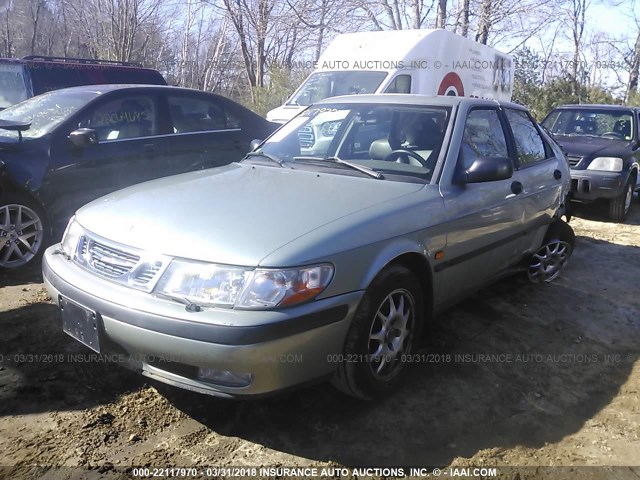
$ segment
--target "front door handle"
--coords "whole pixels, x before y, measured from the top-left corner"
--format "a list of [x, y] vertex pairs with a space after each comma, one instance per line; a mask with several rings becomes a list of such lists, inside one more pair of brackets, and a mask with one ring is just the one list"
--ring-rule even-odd
[[143, 155], [149, 157], [153, 156], [155, 153], [155, 145], [153, 144], [147, 144], [143, 146]]
[[522, 183], [518, 181], [514, 181], [511, 185], [511, 189], [512, 193], [517, 195], [523, 192], [523, 187]]

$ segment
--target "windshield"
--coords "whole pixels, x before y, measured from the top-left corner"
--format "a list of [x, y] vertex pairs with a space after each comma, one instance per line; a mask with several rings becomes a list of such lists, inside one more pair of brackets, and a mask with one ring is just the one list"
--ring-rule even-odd
[[329, 97], [344, 95], [374, 93], [387, 75], [387, 72], [358, 71], [328, 71], [313, 73], [304, 83], [295, 95], [288, 101], [287, 105], [298, 105], [307, 106]]
[[558, 135], [584, 135], [615, 139], [632, 140], [634, 128], [632, 112], [623, 110], [618, 111], [606, 110], [568, 109], [560, 109], [551, 113], [543, 122], [543, 126], [553, 134]]
[[[348, 169], [338, 161], [346, 161], [381, 173], [387, 178], [402, 180], [402, 176], [430, 180], [441, 148], [450, 114], [449, 108], [433, 106], [413, 106], [378, 104], [360, 104], [356, 105], [329, 104], [312, 106], [285, 125], [270, 137], [255, 154], [264, 153], [293, 168], [302, 168], [303, 164], [307, 166], [313, 163], [322, 167], [334, 168], [341, 173]], [[256, 154], [250, 158], [256, 160]]]
[[0, 63], [0, 110], [27, 99], [28, 95], [24, 77], [22, 65], [14, 64]]
[[[0, 112], [0, 120], [31, 123], [30, 128], [23, 132], [23, 137], [27, 138], [42, 136], [50, 131], [99, 94], [92, 92], [64, 91], [53, 91], [30, 99], [8, 108]], [[0, 137], [16, 137], [16, 132], [0, 129]]]

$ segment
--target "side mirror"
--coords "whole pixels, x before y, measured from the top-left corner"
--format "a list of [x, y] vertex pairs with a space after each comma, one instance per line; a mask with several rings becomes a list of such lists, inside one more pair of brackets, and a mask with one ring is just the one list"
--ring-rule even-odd
[[249, 147], [249, 151], [254, 151], [263, 141], [264, 140], [258, 139], [253, 139], [250, 143]]
[[98, 142], [97, 134], [95, 130], [88, 128], [78, 128], [70, 133], [68, 138], [71, 142], [73, 146], [81, 148], [97, 144]]
[[467, 169], [460, 171], [456, 178], [457, 182], [462, 184], [473, 183], [482, 183], [510, 179], [513, 175], [513, 165], [510, 158], [498, 156], [491, 156], [487, 157], [477, 157]]

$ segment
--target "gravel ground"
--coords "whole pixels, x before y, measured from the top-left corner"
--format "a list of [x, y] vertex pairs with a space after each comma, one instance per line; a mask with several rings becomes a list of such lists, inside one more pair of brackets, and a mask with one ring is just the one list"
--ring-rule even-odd
[[576, 250], [567, 271], [552, 285], [535, 286], [510, 279], [486, 288], [437, 319], [424, 346], [425, 361], [414, 366], [405, 388], [383, 402], [363, 403], [344, 396], [325, 384], [266, 399], [238, 402], [208, 397], [153, 383], [133, 373], [91, 357], [90, 352], [62, 332], [57, 310], [50, 302], [38, 271], [0, 273], [0, 479], [57, 478], [127, 478], [133, 475], [130, 466], [336, 467], [383, 466], [405, 467], [408, 476], [408, 466], [448, 466], [448, 475], [475, 478], [470, 466], [497, 466], [502, 478], [640, 478], [640, 449], [640, 209], [636, 200], [635, 211], [625, 225], [608, 223], [599, 212], [583, 209], [571, 223], [577, 234]]

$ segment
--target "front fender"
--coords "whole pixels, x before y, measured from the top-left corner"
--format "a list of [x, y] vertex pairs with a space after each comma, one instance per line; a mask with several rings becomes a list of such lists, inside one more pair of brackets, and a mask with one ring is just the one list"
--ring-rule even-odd
[[404, 255], [411, 254], [416, 254], [423, 258], [426, 264], [430, 265], [429, 258], [429, 248], [425, 245], [416, 239], [406, 238], [395, 239], [386, 245], [380, 250], [369, 265], [367, 270], [363, 276], [362, 281], [359, 287], [363, 290], [367, 288], [374, 279], [384, 268], [395, 260]]

